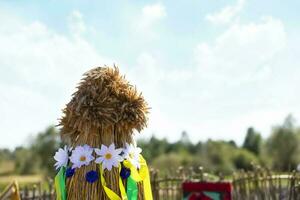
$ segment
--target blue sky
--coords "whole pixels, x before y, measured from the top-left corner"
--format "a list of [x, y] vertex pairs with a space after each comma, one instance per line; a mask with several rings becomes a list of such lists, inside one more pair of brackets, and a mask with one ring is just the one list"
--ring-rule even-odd
[[271, 127], [282, 122], [290, 112], [296, 119], [300, 119], [299, 87], [300, 83], [299, 55], [300, 51], [299, 26], [299, 1], [220, 0], [206, 1], [202, 0], [180, 1], [91, 1], [53, 1], [0, 1], [0, 111], [2, 118], [0, 125], [0, 147], [12, 147], [26, 143], [35, 134], [51, 124], [57, 124], [57, 120], [61, 115], [61, 110], [68, 101], [83, 73], [92, 67], [117, 64], [122, 72], [142, 92], [152, 108], [148, 127], [139, 137], [150, 137], [153, 133], [161, 138], [166, 137], [172, 141], [179, 139], [182, 130], [186, 130], [193, 141], [211, 139], [233, 139], [240, 144], [248, 127], [253, 126], [266, 137], [271, 132]]

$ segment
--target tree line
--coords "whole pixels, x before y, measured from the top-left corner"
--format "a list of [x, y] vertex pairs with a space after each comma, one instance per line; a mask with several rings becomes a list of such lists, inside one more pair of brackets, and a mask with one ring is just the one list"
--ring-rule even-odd
[[[267, 138], [263, 138], [259, 132], [252, 127], [248, 128], [242, 145], [237, 145], [234, 141], [214, 140], [200, 141], [196, 143], [191, 142], [188, 133], [183, 131], [180, 139], [176, 142], [170, 142], [166, 139], [159, 139], [153, 135], [150, 139], [137, 140], [138, 145], [143, 149], [142, 153], [148, 162], [149, 165], [162, 171], [176, 170], [180, 166], [198, 167], [203, 166], [208, 172], [215, 173], [230, 174], [236, 170], [242, 169], [247, 170], [252, 170], [254, 165], [260, 165], [279, 172], [295, 170], [300, 162], [300, 128], [296, 126], [294, 118], [291, 115], [286, 118], [282, 124], [273, 127], [271, 132]], [[59, 130], [51, 126], [44, 131], [39, 133], [31, 141], [29, 145], [18, 147], [11, 151], [7, 149], [0, 149], [0, 166], [4, 166], [8, 162], [13, 162], [14, 169], [8, 173], [21, 174], [43, 174], [47, 176], [52, 176], [56, 173], [53, 166], [55, 161], [52, 158], [55, 152], [62, 145], [59, 135]], [[6, 172], [0, 172], [3, 176]]]

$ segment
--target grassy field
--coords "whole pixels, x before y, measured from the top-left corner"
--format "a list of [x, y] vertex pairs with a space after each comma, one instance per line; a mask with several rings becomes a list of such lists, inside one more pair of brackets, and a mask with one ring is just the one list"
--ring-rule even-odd
[[15, 167], [15, 165], [13, 161], [6, 161], [8, 162], [4, 162], [0, 163], [0, 192], [8, 185], [14, 181], [16, 181], [18, 182], [20, 186], [29, 185], [43, 181], [43, 176], [41, 175], [17, 175], [13, 174]]
[[35, 183], [39, 183], [39, 182], [43, 181], [43, 176], [39, 175], [22, 175], [24, 176], [16, 175], [10, 175], [6, 176], [0, 176], [0, 191], [1, 191], [8, 185], [14, 181], [14, 180], [18, 182], [21, 187], [27, 185], [31, 185]]
[[7, 161], [3, 162], [0, 162], [0, 176], [11, 174], [12, 174], [15, 169], [15, 163], [12, 161]]

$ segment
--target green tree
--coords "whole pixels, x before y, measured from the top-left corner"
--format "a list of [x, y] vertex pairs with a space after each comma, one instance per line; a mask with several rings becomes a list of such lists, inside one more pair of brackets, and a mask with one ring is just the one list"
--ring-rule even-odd
[[261, 150], [262, 140], [260, 133], [258, 133], [254, 130], [255, 129], [251, 127], [249, 128], [248, 128], [246, 137], [245, 138], [243, 145], [243, 149], [244, 148], [252, 152], [257, 155], [259, 155]]
[[49, 126], [44, 132], [40, 132], [32, 143], [30, 150], [31, 150], [34, 155], [34, 156], [39, 158], [41, 162], [40, 165], [41, 170], [44, 171], [45, 174], [50, 176], [54, 176], [55, 172], [54, 167], [53, 168], [55, 161], [53, 158], [54, 155], [57, 150], [61, 145], [61, 143], [59, 133], [57, 129], [56, 130], [53, 126]]
[[150, 162], [155, 158], [162, 154], [164, 154], [166, 153], [169, 146], [169, 142], [165, 139], [159, 139], [154, 136], [153, 136], [149, 139], [151, 140], [138, 140], [137, 142], [138, 146], [142, 148], [143, 152], [142, 151], [144, 158]]
[[204, 167], [210, 169], [212, 172], [217, 173], [221, 172], [225, 174], [229, 174], [233, 172], [235, 169], [234, 163], [232, 161], [232, 156], [236, 150], [237, 149], [227, 142], [223, 141], [216, 141], [208, 140], [205, 145], [204, 144], [203, 150], [201, 153], [202, 160], [205, 160], [205, 164]]
[[297, 130], [294, 126], [294, 122], [292, 116], [288, 116], [284, 121], [283, 125], [275, 127], [271, 135], [267, 140], [266, 145], [266, 149], [267, 153], [271, 158], [272, 167], [276, 170], [283, 171], [289, 171], [295, 169], [300, 160], [299, 159], [299, 138], [297, 135]]
[[152, 165], [154, 168], [159, 169], [164, 172], [171, 171], [169, 172], [175, 171], [181, 166], [191, 166], [192, 160], [193, 162], [193, 158], [191, 155], [184, 153], [185, 152], [179, 154], [177, 153], [171, 152], [173, 153], [163, 154], [159, 156], [153, 160]]
[[17, 147], [14, 152], [15, 162], [15, 169], [16, 173], [23, 175], [26, 174], [35, 174], [40, 172], [40, 166], [41, 162], [40, 157], [39, 157], [33, 153], [30, 149], [22, 147]]
[[245, 149], [237, 149], [232, 159], [236, 169], [252, 170], [253, 168], [253, 164], [258, 164], [259, 162], [257, 157], [251, 152]]
[[5, 149], [0, 149], [0, 163], [3, 162], [8, 161], [6, 160], [11, 160], [13, 159], [13, 155], [11, 151], [9, 149], [3, 148]]

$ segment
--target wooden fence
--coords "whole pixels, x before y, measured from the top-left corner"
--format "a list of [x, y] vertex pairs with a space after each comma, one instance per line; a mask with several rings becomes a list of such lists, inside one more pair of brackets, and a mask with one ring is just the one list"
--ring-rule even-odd
[[[233, 199], [242, 200], [300, 200], [300, 174], [295, 172], [280, 174], [275, 173], [268, 170], [257, 167], [254, 171], [245, 172], [241, 171], [235, 173], [226, 181], [231, 181], [233, 186]], [[216, 181], [224, 181], [224, 177], [221, 175], [216, 176], [204, 172], [202, 166], [197, 169], [191, 168], [180, 168], [175, 172], [163, 174], [156, 170], [151, 169], [151, 182], [153, 193], [153, 200], [177, 200], [182, 199], [182, 195], [181, 184], [186, 181], [193, 182]], [[42, 183], [32, 184], [34, 185], [21, 188], [21, 200], [50, 200], [55, 199], [53, 186], [53, 182], [50, 180], [45, 187]]]
[[192, 168], [186, 168], [180, 167], [179, 169], [174, 172], [165, 173], [164, 175], [160, 175], [158, 170], [153, 170], [151, 172], [151, 182], [153, 194], [153, 199], [158, 200], [177, 200], [182, 199], [182, 190], [181, 186], [183, 182], [187, 181], [192, 182], [215, 181], [223, 181], [223, 177], [221, 175], [217, 176], [212, 175], [204, 172], [202, 167], [196, 168], [198, 169]]
[[46, 183], [42, 183], [40, 182], [35, 184], [29, 185], [31, 186], [26, 186], [20, 189], [20, 192], [21, 200], [55, 200], [55, 194], [53, 180], [49, 179]]
[[300, 200], [300, 189], [299, 185], [300, 181], [300, 174], [295, 171], [290, 173], [280, 174], [269, 171], [264, 169], [259, 168], [255, 170], [248, 172], [244, 172], [242, 171], [234, 174], [232, 183], [233, 183], [233, 199], [254, 200], [270, 200]]

